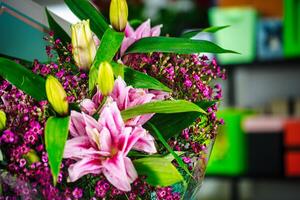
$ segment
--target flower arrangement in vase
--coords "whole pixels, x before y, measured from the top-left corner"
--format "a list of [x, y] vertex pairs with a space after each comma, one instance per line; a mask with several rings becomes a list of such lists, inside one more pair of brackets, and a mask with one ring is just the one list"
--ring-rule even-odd
[[[49, 43], [46, 49], [50, 61], [46, 64], [35, 60], [29, 68], [6, 58], [0, 58], [0, 91], [1, 97], [0, 108], [1, 150], [2, 154], [0, 175], [1, 185], [1, 198], [6, 199], [139, 199], [193, 199], [198, 190], [203, 177], [210, 148], [216, 136], [218, 126], [224, 122], [216, 117], [217, 108], [222, 96], [221, 85], [213, 83], [217, 79], [226, 79], [225, 71], [219, 67], [215, 59], [210, 60], [205, 56], [200, 57], [198, 53], [235, 53], [210, 42], [190, 39], [199, 31], [188, 32], [179, 38], [160, 36], [161, 25], [151, 28], [150, 19], [141, 24], [134, 30], [128, 22], [128, 8], [125, 0], [112, 0], [110, 8], [110, 25], [89, 0], [65, 0], [66, 5], [83, 21], [71, 26], [71, 37], [60, 27], [46, 10], [51, 31], [45, 38]], [[216, 31], [224, 27], [213, 27], [201, 31]]]

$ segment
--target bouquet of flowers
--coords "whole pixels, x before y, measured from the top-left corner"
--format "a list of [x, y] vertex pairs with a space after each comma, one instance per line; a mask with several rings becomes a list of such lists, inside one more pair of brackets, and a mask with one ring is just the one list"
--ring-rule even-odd
[[71, 37], [60, 27], [46, 10], [51, 31], [45, 38], [50, 44], [45, 48], [49, 58], [49, 63], [42, 63], [35, 59], [32, 66], [22, 65], [22, 61], [10, 60], [6, 58], [0, 58], [0, 101], [1, 163], [0, 167], [1, 199], [136, 199], [157, 199], [161, 200], [193, 199], [203, 177], [209, 150], [216, 136], [218, 126], [224, 122], [216, 117], [217, 106], [222, 96], [221, 86], [213, 82], [217, 79], [226, 79], [225, 71], [220, 68], [214, 59], [210, 60], [205, 56], [199, 56], [199, 53], [234, 53], [210, 42], [190, 39], [200, 31], [217, 31], [223, 27], [215, 27], [186, 33], [179, 38], [159, 36], [162, 24], [151, 28], [149, 19], [134, 30], [128, 21], [128, 8], [125, 0], [112, 0], [110, 8], [110, 24], [88, 0], [65, 0], [66, 5], [83, 21], [71, 26]]

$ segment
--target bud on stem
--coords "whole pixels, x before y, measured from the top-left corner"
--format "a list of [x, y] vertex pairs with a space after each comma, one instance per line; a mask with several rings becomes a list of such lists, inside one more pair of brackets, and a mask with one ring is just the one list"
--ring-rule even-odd
[[6, 115], [4, 111], [0, 110], [0, 131], [4, 130], [6, 126], [6, 122], [7, 120]]
[[111, 0], [110, 9], [110, 20], [111, 24], [115, 30], [120, 31], [124, 31], [125, 28], [127, 24], [128, 18], [128, 8], [126, 0]]
[[98, 86], [102, 94], [105, 96], [109, 95], [112, 91], [114, 86], [114, 76], [112, 66], [107, 62], [102, 62], [99, 67], [98, 76]]
[[46, 91], [47, 97], [49, 102], [53, 108], [59, 115], [63, 116], [67, 114], [68, 114], [68, 106], [67, 95], [64, 89], [58, 80], [54, 77], [50, 75], [47, 77], [46, 84]]
[[93, 37], [92, 32], [90, 29], [90, 25], [89, 20], [84, 20], [80, 22], [71, 26], [72, 40], [73, 53], [73, 57], [78, 67], [83, 70], [89, 70], [94, 60], [94, 58], [96, 54], [96, 46]]

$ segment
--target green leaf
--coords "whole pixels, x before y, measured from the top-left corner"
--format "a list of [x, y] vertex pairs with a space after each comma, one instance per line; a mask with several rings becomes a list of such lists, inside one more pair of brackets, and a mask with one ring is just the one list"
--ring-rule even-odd
[[68, 136], [69, 128], [69, 126], [70, 116], [62, 118], [55, 117], [51, 117], [47, 120], [45, 130], [45, 141], [46, 149], [48, 154], [49, 164], [50, 166], [53, 179], [54, 185], [56, 185], [58, 176], [60, 171], [60, 168], [63, 156], [65, 144]]
[[214, 26], [203, 29], [202, 32], [215, 33], [219, 31], [220, 30], [230, 27], [230, 25], [226, 25], [224, 26]]
[[[170, 162], [171, 162], [175, 159], [173, 155], [170, 153], [166, 155], [163, 157], [163, 158], [169, 161]], [[178, 155], [176, 156], [180, 156], [184, 154], [186, 152], [180, 151], [173, 151]]]
[[130, 46], [126, 53], [150, 53], [154, 52], [173, 53], [183, 54], [204, 53], [217, 53], [215, 54], [224, 53], [238, 53], [233, 51], [224, 49], [213, 43], [209, 41], [199, 40], [195, 40], [184, 38], [161, 37], [146, 37], [148, 38], [143, 38], [137, 41], [137, 42]]
[[48, 22], [50, 29], [54, 31], [54, 38], [57, 39], [59, 38], [62, 42], [69, 43], [71, 43], [71, 39], [70, 37], [60, 26], [54, 19], [49, 12], [47, 8], [45, 9], [48, 20]]
[[186, 165], [182, 160], [173, 150], [169, 145], [167, 142], [156, 127], [153, 124], [149, 123], [149, 124], [154, 131], [158, 138], [162, 143], [167, 150], [172, 154], [179, 165], [188, 175], [192, 176], [192, 175], [188, 169], [187, 169]]
[[146, 180], [147, 183], [153, 186], [159, 186], [163, 187], [172, 185], [176, 183], [184, 181], [183, 177], [181, 175], [173, 164], [167, 160], [163, 158], [150, 157], [144, 158], [143, 158], [132, 161], [139, 175], [144, 175], [147, 177]]
[[84, 20], [90, 19], [91, 30], [96, 34], [98, 38], [101, 38], [105, 31], [109, 28], [109, 24], [107, 22], [105, 18], [101, 13], [101, 12], [96, 9], [88, 0], [65, 0], [65, 2], [70, 9], [79, 19]]
[[123, 65], [112, 61], [111, 63], [113, 70], [115, 78], [117, 78], [119, 76], [123, 79], [124, 79], [125, 73], [125, 68], [127, 68]]
[[206, 112], [201, 108], [195, 104], [191, 102], [183, 100], [170, 100], [166, 101], [156, 101], [144, 104], [138, 105], [122, 111], [121, 114], [124, 121], [140, 115], [154, 113], [166, 113], [164, 114], [171, 113], [177, 113], [192, 112], [196, 112], [204, 114], [206, 114]]
[[129, 23], [132, 27], [136, 28], [137, 27], [143, 23], [143, 21], [139, 19], [133, 19], [129, 21]]
[[199, 29], [188, 31], [184, 33], [183, 33], [181, 37], [186, 38], [191, 38], [195, 36], [199, 33], [203, 32], [210, 33], [214, 33], [218, 31], [226, 28], [230, 26], [228, 25], [226, 26], [215, 26], [202, 29]]
[[47, 99], [46, 95], [45, 86], [45, 79], [40, 76], [35, 74], [31, 71], [27, 69], [23, 66], [15, 62], [5, 58], [0, 58], [0, 76], [1, 76], [19, 89], [23, 91], [32, 97], [39, 101]]
[[[182, 132], [182, 130], [188, 127], [194, 123], [195, 121], [202, 113], [196, 112], [186, 112], [182, 113], [162, 114], [156, 114], [148, 121], [152, 124], [157, 128], [166, 140], [172, 137], [176, 136]], [[202, 102], [198, 102], [194, 103], [196, 104], [204, 110], [207, 110], [208, 108], [216, 103], [215, 101], [200, 101]], [[147, 124], [144, 125], [149, 131], [153, 131], [153, 129]]]
[[98, 73], [98, 69], [101, 62], [106, 61], [110, 62], [114, 58], [120, 47], [122, 43], [124, 37], [124, 33], [117, 32], [112, 29], [108, 28], [105, 32], [101, 40], [101, 42], [96, 54], [95, 59], [90, 71], [89, 76], [89, 91], [93, 90], [97, 79]]
[[173, 91], [156, 79], [148, 75], [130, 68], [124, 65], [113, 62], [111, 63], [115, 74], [122, 70], [123, 68], [124, 74], [124, 79], [127, 84], [133, 86], [134, 88], [138, 88], [151, 89], [164, 91], [169, 92]]

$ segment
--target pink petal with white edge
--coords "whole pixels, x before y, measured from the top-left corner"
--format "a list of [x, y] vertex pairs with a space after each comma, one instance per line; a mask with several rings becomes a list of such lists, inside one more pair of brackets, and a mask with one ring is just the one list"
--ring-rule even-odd
[[74, 164], [70, 165], [69, 170], [68, 168], [70, 182], [74, 182], [79, 179], [83, 176], [89, 174], [100, 174], [101, 172], [101, 160], [91, 159], [87, 157], [79, 161]]
[[157, 152], [155, 145], [155, 141], [154, 137], [147, 132], [143, 127], [140, 126], [135, 128], [134, 129], [131, 134], [131, 137], [136, 138], [138, 138], [139, 139], [135, 141], [130, 144], [131, 143], [128, 143], [129, 151], [131, 148], [135, 150], [141, 151], [152, 154]]
[[94, 102], [96, 107], [98, 108], [98, 106], [102, 103], [103, 99], [104, 98], [102, 94], [98, 88], [97, 86], [97, 91], [95, 95], [92, 97], [92, 101]]
[[143, 125], [151, 119], [154, 115], [155, 114], [147, 114], [139, 116], [138, 116], [132, 119], [126, 121], [126, 126], [141, 126]]
[[130, 185], [132, 182], [128, 177], [125, 166], [123, 155], [122, 153], [119, 153], [113, 157], [102, 162], [103, 169], [102, 170], [103, 173], [107, 180], [114, 186], [118, 189], [122, 191], [126, 191], [126, 192], [131, 190], [131, 185]]
[[[119, 135], [118, 146], [117, 146], [119, 151], [123, 153], [124, 156], [126, 156], [131, 148], [132, 148], [133, 145], [131, 145], [132, 141], [133, 138], [134, 140], [134, 137], [132, 137], [131, 132], [132, 132], [132, 128], [130, 127], [126, 127], [123, 132]], [[136, 142], [138, 138], [136, 138], [134, 142], [134, 143]]]
[[94, 128], [98, 130], [99, 132], [102, 128], [102, 126], [92, 117], [91, 116], [84, 113], [82, 113], [83, 119], [85, 123], [85, 126], [91, 129], [95, 129]]
[[112, 140], [109, 130], [105, 127], [104, 126], [100, 133], [100, 139], [99, 137], [100, 145], [100, 149], [101, 151], [105, 151], [110, 152], [112, 148]]
[[115, 82], [113, 91], [111, 95], [111, 96], [116, 102], [119, 109], [120, 110], [124, 110], [126, 107], [128, 100], [128, 93], [131, 88], [132, 87], [127, 87], [127, 86], [124, 80], [120, 77], [118, 77]]
[[134, 182], [138, 177], [138, 175], [136, 169], [135, 169], [133, 164], [131, 160], [127, 157], [125, 157], [124, 160], [126, 170], [128, 178], [130, 182]]
[[81, 110], [89, 115], [94, 115], [95, 113], [97, 108], [96, 105], [92, 100], [88, 99], [84, 99], [80, 104], [80, 106]]
[[136, 29], [135, 33], [136, 37], [134, 38], [139, 39], [146, 37], [150, 37], [151, 35], [151, 28], [150, 19], [149, 19], [143, 23]]
[[87, 136], [79, 136], [66, 141], [65, 147], [64, 149], [64, 153], [63, 157], [66, 158], [73, 158], [75, 159], [82, 158], [82, 155], [85, 155], [81, 152], [83, 152], [90, 148], [91, 146], [89, 139]]
[[151, 36], [154, 37], [160, 36], [161, 32], [161, 27], [162, 29], [163, 25], [158, 25], [154, 27], [151, 29]]
[[119, 133], [121, 133], [124, 127], [124, 123], [119, 110], [116, 103], [114, 102], [105, 105], [99, 119], [100, 124], [104, 127], [105, 127], [110, 131], [112, 138], [113, 141], [117, 141], [118, 139]]
[[106, 151], [100, 151], [96, 149], [95, 149], [91, 146], [89, 138], [86, 136], [79, 136], [81, 137], [76, 137], [66, 141], [63, 158], [69, 158], [77, 160], [87, 157], [94, 158], [99, 158], [99, 156], [109, 156], [110, 154], [110, 152]]
[[135, 31], [134, 30], [128, 22], [125, 28], [125, 32], [124, 30], [125, 34], [125, 36], [128, 37], [134, 37], [135, 35]]
[[121, 56], [123, 56], [128, 48], [136, 41], [136, 39], [132, 37], [126, 37], [128, 38], [124, 38], [121, 46], [120, 52]]
[[71, 117], [69, 131], [70, 129], [70, 133], [73, 137], [82, 136], [86, 135], [85, 127], [85, 123], [83, 117], [81, 113], [75, 111], [71, 111]]
[[155, 140], [153, 136], [147, 132], [135, 143], [135, 145], [133, 147], [134, 150], [141, 151], [151, 154], [157, 153], [157, 151], [155, 145]]
[[154, 98], [156, 100], [164, 100], [168, 98], [170, 98], [170, 93], [162, 91], [156, 90], [150, 90], [149, 93], [151, 93], [155, 95]]

